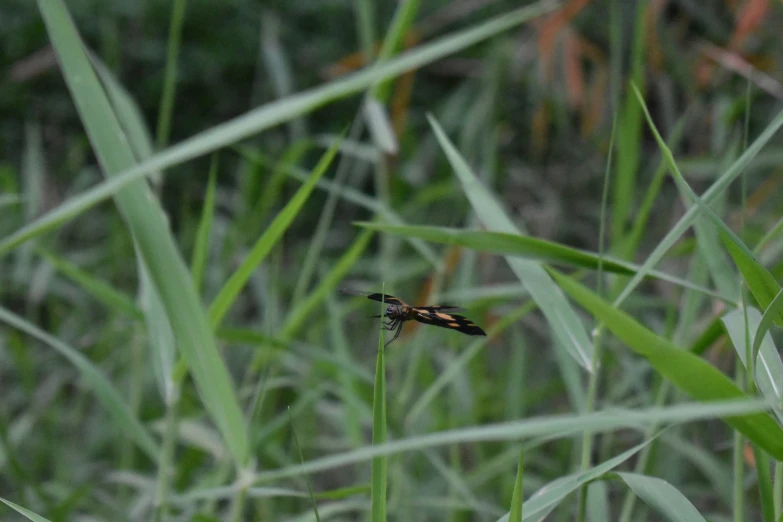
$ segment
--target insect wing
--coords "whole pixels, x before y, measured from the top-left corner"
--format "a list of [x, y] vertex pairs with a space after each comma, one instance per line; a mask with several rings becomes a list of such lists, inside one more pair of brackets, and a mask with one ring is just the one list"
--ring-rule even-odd
[[433, 310], [433, 307], [425, 308], [414, 308], [415, 315], [414, 319], [421, 323], [455, 330], [465, 334], [474, 336], [478, 335], [482, 336], [486, 336], [485, 332], [471, 321], [465, 317], [460, 315], [444, 313]]
[[396, 305], [400, 306], [405, 304], [403, 301], [393, 296], [386, 294], [385, 298], [383, 293], [371, 293], [359, 291], [348, 288], [342, 288], [341, 293], [354, 296], [363, 297], [376, 301], [380, 302], [384, 302], [391, 305]]
[[462, 308], [457, 306], [449, 305], [435, 305], [433, 306], [421, 306], [415, 307], [417, 310], [431, 312], [436, 312], [444, 310], [456, 310]]
[[403, 301], [393, 296], [386, 294], [385, 296], [381, 293], [373, 293], [375, 294], [364, 295], [369, 299], [380, 302], [384, 302], [387, 304], [401, 306], [406, 304]]

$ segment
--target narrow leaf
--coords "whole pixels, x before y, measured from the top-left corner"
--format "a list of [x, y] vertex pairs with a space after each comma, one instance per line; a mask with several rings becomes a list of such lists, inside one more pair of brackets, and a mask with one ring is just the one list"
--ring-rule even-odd
[[668, 482], [658, 478], [634, 473], [621, 472], [617, 473], [642, 500], [657, 511], [663, 514], [670, 520], [677, 522], [706, 522], [706, 520], [686, 497]]
[[[582, 306], [590, 312], [631, 349], [648, 360], [659, 374], [696, 399], [706, 401], [746, 398], [745, 394], [729, 379], [706, 361], [685, 350], [680, 349], [667, 340], [655, 334], [624, 312], [614, 307], [589, 290], [572, 279], [551, 269], [550, 273], [564, 291]], [[723, 418], [726, 422], [778, 459], [783, 458], [783, 430], [767, 413], [754, 413], [750, 414]]]

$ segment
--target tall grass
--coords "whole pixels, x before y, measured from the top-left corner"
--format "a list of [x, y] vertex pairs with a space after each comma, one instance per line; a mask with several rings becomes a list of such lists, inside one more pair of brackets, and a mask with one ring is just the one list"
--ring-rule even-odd
[[[233, 26], [195, 4], [178, 1], [159, 15], [161, 38], [125, 34], [135, 45], [119, 46], [120, 11], [110, 11], [99, 30], [78, 4], [38, 0], [35, 14], [57, 59], [58, 84], [48, 84], [42, 110], [28, 112], [23, 131], [0, 142], [22, 144], [0, 168], [2, 294], [0, 352], [4, 400], [0, 410], [0, 496], [3, 520], [512, 520], [780, 520], [783, 485], [783, 364], [776, 346], [783, 319], [781, 239], [776, 177], [763, 178], [775, 164], [783, 115], [776, 101], [736, 86], [692, 55], [692, 44], [654, 21], [685, 16], [674, 7], [662, 15], [657, 3], [497, 2], [489, 6], [467, 2], [353, 2], [351, 7], [294, 3], [257, 12], [253, 3], [238, 2]], [[368, 316], [387, 306], [335, 292], [345, 285], [390, 293], [414, 305], [455, 303], [488, 334], [475, 338], [409, 321], [391, 346]], [[763, 37], [771, 24], [725, 5], [738, 21], [725, 55], [740, 57], [750, 30]], [[120, 56], [157, 56], [155, 88], [117, 63]], [[691, 5], [688, 16], [714, 29], [723, 22]], [[231, 75], [237, 61], [253, 73], [252, 89]], [[223, 103], [222, 124], [196, 114]], [[700, 98], [703, 78], [714, 82], [715, 96]], [[334, 63], [322, 77], [313, 72], [327, 54]], [[217, 50], [195, 28], [220, 34]], [[218, 91], [197, 99], [202, 84]]]

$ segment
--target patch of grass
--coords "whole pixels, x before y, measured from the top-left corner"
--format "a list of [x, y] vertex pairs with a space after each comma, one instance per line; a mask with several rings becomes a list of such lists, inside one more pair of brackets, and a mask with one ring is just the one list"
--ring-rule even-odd
[[[98, 15], [84, 3], [40, 0], [0, 6], [0, 25], [8, 36], [0, 120], [0, 363], [0, 518], [12, 520], [447, 520], [451, 521], [616, 520], [779, 520], [783, 488], [783, 362], [779, 354], [781, 315], [780, 152], [778, 12], [766, 2], [658, 3], [553, 1], [433, 2], [272, 3], [109, 5]], [[371, 315], [386, 308], [337, 294], [342, 286], [392, 294], [414, 305], [455, 304], [488, 333], [480, 338], [407, 320], [400, 338], [387, 347]]]

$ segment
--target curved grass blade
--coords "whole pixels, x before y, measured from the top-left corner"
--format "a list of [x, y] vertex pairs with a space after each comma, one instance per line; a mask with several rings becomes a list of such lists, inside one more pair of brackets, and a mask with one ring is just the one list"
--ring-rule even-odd
[[[525, 516], [522, 520], [530, 522], [542, 520], [566, 497], [583, 485], [602, 476], [624, 462], [646, 446], [655, 438], [653, 437], [626, 451], [592, 468], [559, 478], [545, 485], [529, 498], [522, 506]], [[499, 519], [498, 522], [511, 522], [510, 513]]]
[[[601, 266], [602, 270], [623, 275], [633, 275], [640, 269], [639, 265], [610, 257], [601, 257], [595, 253], [570, 247], [546, 240], [518, 234], [428, 226], [417, 226], [411, 225], [403, 226], [369, 222], [354, 222], [359, 226], [408, 238], [417, 238], [439, 243], [462, 246], [480, 251], [506, 255], [522, 256], [534, 260], [596, 270]], [[709, 296], [734, 304], [735, 300], [706, 288], [698, 286], [684, 279], [655, 270], [650, 270], [647, 276], [672, 283], [682, 287], [692, 289]]]
[[[783, 380], [783, 363], [770, 335], [765, 332], [763, 340], [755, 337], [749, 338], [755, 351], [758, 346], [758, 354], [754, 362], [754, 379], [761, 393], [769, 400], [775, 414], [783, 425], [783, 413], [779, 407], [783, 398], [783, 391], [781, 387]], [[734, 310], [726, 314], [722, 319], [727, 332], [743, 365], [748, 368], [746, 338], [746, 329], [745, 318], [747, 313], [747, 328], [751, 335], [757, 334], [762, 321], [761, 313], [757, 309], [750, 307], [744, 310], [740, 309]]]
[[[114, 195], [129, 183], [156, 172], [204, 155], [270, 128], [313, 111], [331, 102], [361, 91], [372, 85], [433, 62], [551, 11], [558, 7], [559, 1], [544, 0], [539, 3], [526, 6], [491, 19], [473, 28], [462, 30], [402, 54], [396, 58], [347, 76], [343, 79], [268, 103], [234, 119], [205, 131], [159, 153], [139, 165], [126, 167], [116, 178], [106, 181], [61, 205], [40, 218], [28, 224], [0, 242], [0, 256], [33, 237], [54, 229], [98, 203]], [[40, 0], [42, 6], [55, 0]]]
[[[754, 339], [752, 353], [755, 361], [763, 340], [767, 340], [767, 333], [777, 317], [783, 314], [783, 289], [781, 289], [766, 309], [757, 326], [753, 339]], [[778, 354], [776, 348], [774, 353]]]
[[[549, 271], [562, 289], [573, 299], [604, 323], [609, 330], [635, 352], [646, 358], [659, 374], [690, 395], [697, 400], [706, 401], [747, 398], [745, 394], [729, 379], [706, 361], [685, 350], [681, 349], [649, 330], [623, 311], [619, 310], [571, 278], [550, 269]], [[746, 415], [727, 417], [722, 419], [777, 459], [783, 458], [783, 429], [765, 412]]]
[[[540, 308], [551, 326], [554, 334], [574, 359], [588, 371], [593, 372], [593, 346], [580, 319], [557, 288], [545, 270], [537, 262], [506, 256], [507, 262]], [[487, 228], [495, 232], [518, 234], [516, 227], [504, 212], [500, 204], [487, 188], [483, 186], [433, 117], [428, 115], [429, 122], [452, 167], [460, 180], [464, 191], [478, 217]]]
[[[163, 303], [178, 345], [189, 367], [200, 395], [211, 417], [215, 421], [235, 460], [241, 465], [246, 462], [248, 453], [247, 435], [238, 401], [228, 372], [218, 353], [210, 327], [195, 291], [189, 273], [170, 233], [166, 217], [143, 179], [125, 186], [114, 198], [132, 234], [139, 253], [149, 271], [152, 282]], [[133, 152], [82, 46], [81, 41], [68, 11], [62, 0], [40, 0], [38, 4], [60, 63], [63, 74], [98, 160], [108, 177], [125, 170], [137, 168]]]
[[5, 323], [45, 343], [67, 359], [74, 367], [78, 369], [84, 380], [98, 399], [112, 416], [119, 429], [136, 443], [153, 461], [157, 461], [160, 450], [157, 444], [147, 430], [133, 414], [131, 409], [124, 401], [121, 395], [113, 385], [93, 363], [72, 347], [54, 337], [22, 318], [3, 308], [0, 308], [0, 321]]
[[706, 522], [706, 520], [684, 495], [667, 481], [657, 478], [635, 473], [623, 472], [618, 472], [617, 475], [624, 480], [629, 487], [646, 503], [671, 520], [686, 522]]
[[12, 502], [2, 498], [0, 498], [2, 502], [20, 514], [33, 522], [50, 522], [49, 520], [35, 513]]
[[763, 399], [745, 400], [718, 401], [711, 403], [688, 403], [675, 406], [628, 410], [617, 410], [575, 415], [545, 416], [530, 419], [444, 431], [388, 442], [382, 445], [366, 446], [344, 453], [321, 458], [299, 465], [291, 465], [280, 469], [261, 472], [254, 475], [254, 483], [261, 483], [299, 475], [303, 473], [315, 473], [370, 460], [377, 456], [410, 452], [428, 448], [483, 441], [514, 441], [532, 437], [543, 437], [556, 438], [577, 436], [586, 430], [596, 433], [611, 431], [622, 428], [645, 429], [651, 426], [689, 422], [720, 417], [748, 415], [752, 412], [762, 412], [768, 407]]

